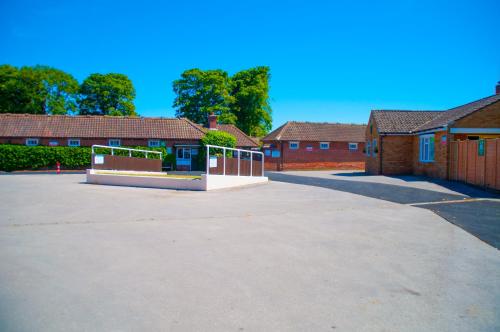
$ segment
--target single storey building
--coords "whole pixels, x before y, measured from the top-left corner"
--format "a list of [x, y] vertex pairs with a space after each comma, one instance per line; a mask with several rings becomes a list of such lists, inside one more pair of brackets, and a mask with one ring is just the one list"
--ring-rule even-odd
[[267, 170], [308, 169], [364, 169], [364, 156], [363, 151], [364, 147], [365, 125], [330, 123], [321, 123], [289, 121], [266, 136], [262, 139], [265, 158], [265, 166]]
[[494, 138], [500, 138], [500, 82], [496, 87], [496, 94], [491, 96], [444, 111], [375, 110], [371, 112], [366, 132], [366, 169], [369, 174], [382, 174], [386, 175], [413, 174], [445, 179], [449, 179], [450, 151], [450, 142], [460, 140], [476, 140]]
[[237, 147], [245, 149], [253, 149], [258, 148], [258, 143], [233, 125], [218, 124], [216, 116], [210, 114], [208, 128], [194, 123], [185, 118], [159, 118], [137, 117], [91, 116], [43, 115], [21, 114], [0, 114], [0, 144], [22, 144], [30, 146], [44, 145], [49, 146], [68, 146], [72, 147], [89, 146], [96, 144], [110, 146], [132, 146], [165, 147], [168, 153], [175, 153], [177, 170], [192, 170], [195, 165], [193, 156], [199, 154], [200, 140], [208, 130], [219, 130], [228, 132], [237, 138]]

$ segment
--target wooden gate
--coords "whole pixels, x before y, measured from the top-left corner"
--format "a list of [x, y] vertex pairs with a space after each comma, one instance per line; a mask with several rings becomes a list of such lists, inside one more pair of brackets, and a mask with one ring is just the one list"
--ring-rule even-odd
[[477, 140], [451, 141], [450, 145], [449, 179], [451, 180], [464, 182], [479, 186], [500, 190], [500, 139], [486, 139], [481, 141]]

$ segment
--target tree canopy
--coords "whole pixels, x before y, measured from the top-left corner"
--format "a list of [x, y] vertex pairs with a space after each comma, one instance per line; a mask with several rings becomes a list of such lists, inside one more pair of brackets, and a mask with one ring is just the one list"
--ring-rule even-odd
[[271, 107], [269, 101], [269, 80], [270, 78], [269, 67], [261, 66], [238, 72], [231, 78], [232, 84], [231, 94], [234, 98], [232, 109], [237, 118], [236, 123], [237, 127], [249, 135], [258, 137], [263, 136], [272, 129]]
[[269, 82], [270, 76], [269, 67], [256, 67], [236, 73], [232, 78], [224, 70], [212, 70], [190, 69], [182, 73], [180, 79], [173, 82], [173, 89], [176, 95], [173, 106], [176, 110], [176, 116], [185, 117], [194, 122], [206, 125], [208, 121], [208, 115], [212, 112], [217, 115], [220, 123], [236, 124], [245, 133], [254, 136], [261, 136], [265, 134], [271, 129], [272, 123], [271, 109], [269, 101]]
[[137, 116], [133, 101], [135, 97], [135, 90], [131, 81], [126, 75], [114, 73], [104, 74], [94, 73], [84, 80], [80, 88], [79, 110], [79, 114], [86, 115], [101, 115], [124, 116]]
[[74, 77], [63, 71], [53, 68], [45, 66], [36, 66], [32, 67], [26, 66], [19, 69], [9, 65], [2, 65], [0, 68], [0, 113], [7, 113], [55, 114], [65, 114], [69, 112], [75, 112], [76, 108], [76, 100], [78, 89], [78, 83]]
[[181, 78], [173, 82], [173, 89], [177, 96], [174, 101], [173, 107], [176, 107], [176, 117], [185, 117], [196, 123], [207, 124], [208, 120], [208, 115], [212, 113], [216, 114], [221, 123], [235, 123], [236, 119], [234, 115], [229, 111], [233, 100], [229, 93], [230, 87], [230, 81], [227, 73], [221, 70], [208, 70], [204, 71], [196, 68], [184, 71], [181, 75]]

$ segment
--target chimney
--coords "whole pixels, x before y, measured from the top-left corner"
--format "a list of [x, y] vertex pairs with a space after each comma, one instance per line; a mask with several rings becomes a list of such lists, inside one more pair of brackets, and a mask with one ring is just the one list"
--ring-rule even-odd
[[212, 111], [212, 113], [208, 115], [208, 128], [211, 130], [216, 130], [217, 128], [217, 115], [215, 115]]
[[496, 90], [496, 94], [499, 95], [500, 95], [500, 80], [498, 83], [497, 81]]

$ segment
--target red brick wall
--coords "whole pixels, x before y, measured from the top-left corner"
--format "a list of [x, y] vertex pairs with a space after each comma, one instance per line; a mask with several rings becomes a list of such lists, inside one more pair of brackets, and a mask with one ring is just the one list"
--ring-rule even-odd
[[418, 135], [413, 136], [413, 174], [418, 175], [422, 175], [437, 178], [445, 179], [447, 176], [448, 158], [447, 160], [448, 150], [448, 136], [444, 143], [442, 139], [444, 135], [448, 135], [446, 131], [442, 131], [434, 133], [434, 162], [422, 162], [419, 160], [420, 148], [419, 146], [420, 142]]
[[402, 135], [394, 136], [382, 136], [381, 149], [382, 153], [380, 153], [382, 160], [382, 174], [387, 175], [410, 174], [413, 172], [412, 161], [413, 163], [413, 136], [406, 136]]
[[[365, 154], [366, 166], [366, 170], [368, 174], [380, 174], [381, 170], [380, 171], [380, 138], [378, 133], [377, 124], [371, 116], [369, 122], [366, 128], [365, 137], [366, 137], [365, 141], [370, 142], [371, 146], [370, 151], [371, 149], [370, 157]], [[377, 139], [377, 145], [379, 153], [373, 155], [373, 139]]]
[[[281, 150], [281, 157], [273, 159], [270, 155], [265, 157], [265, 169], [270, 170], [312, 169], [364, 169], [364, 156], [362, 151], [364, 147], [364, 143], [358, 143], [358, 151], [349, 151], [348, 146], [349, 142], [330, 142], [329, 149], [324, 150], [320, 149], [320, 141], [299, 141], [299, 149], [289, 149], [289, 141], [282, 142], [265, 142], [265, 144], [274, 144], [274, 149]], [[309, 146], [313, 147], [311, 151], [306, 148]]]

